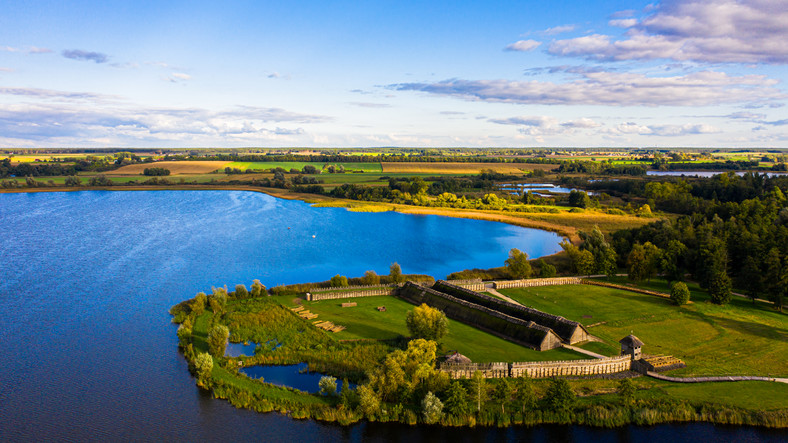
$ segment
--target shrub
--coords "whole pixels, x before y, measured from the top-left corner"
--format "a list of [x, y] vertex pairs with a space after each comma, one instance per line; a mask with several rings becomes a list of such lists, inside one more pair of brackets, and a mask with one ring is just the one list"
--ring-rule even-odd
[[670, 298], [674, 304], [679, 305], [685, 304], [689, 301], [690, 297], [690, 292], [686, 284], [682, 282], [675, 282], [671, 285]]
[[323, 376], [319, 381], [320, 393], [323, 395], [327, 395], [332, 396], [336, 394], [337, 387], [336, 378], [331, 376]]
[[431, 392], [428, 392], [422, 401], [421, 405], [422, 409], [422, 414], [424, 422], [428, 424], [433, 424], [439, 421], [443, 414], [443, 404], [438, 397]]

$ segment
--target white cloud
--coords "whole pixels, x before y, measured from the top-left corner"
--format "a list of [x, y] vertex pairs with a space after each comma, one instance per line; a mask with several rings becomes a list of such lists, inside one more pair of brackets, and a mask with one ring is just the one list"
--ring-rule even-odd
[[721, 132], [720, 128], [705, 124], [664, 125], [642, 125], [632, 122], [626, 122], [609, 129], [603, 130], [603, 133], [614, 135], [629, 135], [633, 134], [649, 136], [671, 137], [704, 134], [712, 134]]
[[624, 37], [617, 40], [610, 36], [596, 34], [583, 37], [554, 41], [547, 51], [555, 55], [584, 57], [588, 59], [613, 61], [620, 60], [669, 59], [681, 61], [788, 64], [788, 25], [788, 8], [783, 0], [669, 0], [664, 2], [650, 15], [633, 23], [628, 20], [611, 20], [611, 25], [631, 27]]
[[548, 116], [520, 116], [502, 119], [489, 119], [490, 122], [498, 124], [519, 126], [518, 131], [523, 134], [531, 136], [556, 135], [562, 135], [573, 134], [580, 129], [592, 129], [602, 125], [588, 118], [581, 118], [576, 120], [561, 122], [554, 117]]
[[540, 33], [547, 35], [555, 35], [563, 33], [570, 32], [576, 29], [576, 25], [572, 24], [564, 25], [552, 27], [545, 30]]
[[392, 106], [389, 104], [384, 103], [364, 102], [349, 102], [351, 105], [360, 107], [369, 108], [388, 108]]
[[173, 77], [179, 80], [189, 80], [192, 78], [190, 74], [175, 72], [177, 73], [172, 73], [172, 77]]
[[14, 69], [12, 68], [4, 67], [0, 67], [0, 72], [14, 72]]
[[760, 103], [785, 98], [785, 94], [773, 87], [777, 82], [761, 75], [730, 76], [723, 72], [705, 71], [677, 76], [651, 77], [641, 74], [597, 71], [578, 73], [579, 79], [564, 83], [536, 81], [482, 80], [452, 79], [434, 83], [407, 83], [388, 86], [401, 91], [418, 91], [476, 101], [528, 104], [563, 105], [651, 106], [701, 106], [728, 103]]
[[508, 45], [504, 48], [509, 51], [517, 51], [524, 52], [532, 50], [541, 45], [541, 42], [533, 40], [521, 40], [514, 43]]
[[617, 19], [611, 20], [607, 23], [611, 26], [625, 28], [629, 28], [635, 26], [638, 22], [638, 20], [633, 18], [629, 18], [627, 19]]

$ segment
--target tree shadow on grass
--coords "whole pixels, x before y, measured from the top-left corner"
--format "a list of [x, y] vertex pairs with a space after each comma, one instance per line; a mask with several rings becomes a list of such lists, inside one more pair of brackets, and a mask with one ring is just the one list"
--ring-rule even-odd
[[723, 328], [738, 332], [744, 335], [750, 335], [777, 341], [784, 343], [788, 343], [788, 329], [755, 322], [744, 321], [721, 317], [715, 317], [713, 321]]

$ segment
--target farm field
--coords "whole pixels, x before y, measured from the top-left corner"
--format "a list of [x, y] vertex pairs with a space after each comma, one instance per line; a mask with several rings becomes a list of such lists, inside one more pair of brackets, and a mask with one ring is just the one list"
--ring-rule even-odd
[[343, 166], [348, 171], [383, 172], [380, 163], [374, 162], [284, 162], [231, 162], [223, 167], [237, 168], [244, 170], [248, 169], [257, 170], [265, 170], [280, 167], [288, 171], [291, 169], [297, 169], [301, 170], [305, 165], [311, 165], [315, 167], [319, 170], [322, 170], [324, 166], [331, 165]]
[[209, 173], [224, 167], [231, 162], [223, 161], [159, 161], [159, 162], [136, 164], [125, 166], [112, 171], [108, 171], [103, 174], [108, 175], [141, 175], [146, 168], [154, 167], [167, 169], [171, 171], [171, 175], [196, 174], [204, 174]]
[[703, 297], [696, 298], [694, 303], [680, 307], [672, 305], [670, 300], [616, 289], [584, 285], [505, 289], [500, 292], [526, 305], [588, 325], [597, 324], [588, 330], [613, 348], [618, 348], [618, 340], [631, 333], [645, 342], [644, 354], [671, 354], [685, 361], [688, 367], [671, 373], [682, 376], [697, 375], [743, 375], [788, 376], [788, 315], [774, 311], [764, 306], [734, 303], [730, 305], [720, 306], [703, 301]]
[[[401, 335], [408, 336], [408, 331], [405, 322], [406, 313], [415, 306], [394, 296], [378, 296], [316, 301], [303, 301], [303, 307], [320, 316], [316, 320], [328, 320], [348, 328], [333, 335], [338, 339], [393, 339]], [[570, 360], [586, 357], [571, 351], [560, 349], [542, 352], [529, 349], [453, 320], [449, 320], [449, 332], [443, 341], [442, 347], [444, 351], [456, 350], [476, 362], [509, 361]], [[356, 302], [358, 306], [346, 308], [340, 307], [343, 302]], [[377, 311], [377, 306], [385, 306], [387, 311], [381, 312]]]
[[477, 174], [484, 170], [492, 170], [496, 172], [510, 174], [522, 174], [526, 171], [538, 169], [545, 170], [551, 170], [557, 167], [557, 165], [545, 164], [507, 163], [459, 163], [437, 162], [414, 162], [410, 163], [400, 162], [381, 162], [383, 172], [388, 173], [417, 173], [440, 174]]

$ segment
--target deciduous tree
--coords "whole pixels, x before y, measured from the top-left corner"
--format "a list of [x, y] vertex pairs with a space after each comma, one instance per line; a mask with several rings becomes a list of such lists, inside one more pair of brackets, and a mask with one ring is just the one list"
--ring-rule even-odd
[[412, 338], [420, 338], [439, 342], [448, 331], [448, 320], [445, 314], [441, 311], [426, 304], [422, 304], [406, 314], [406, 324]]
[[508, 272], [513, 278], [520, 279], [526, 278], [530, 276], [532, 271], [530, 263], [529, 264], [527, 254], [516, 248], [514, 248], [509, 251], [509, 257], [505, 262], [505, 266]]

